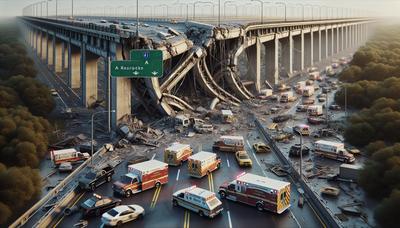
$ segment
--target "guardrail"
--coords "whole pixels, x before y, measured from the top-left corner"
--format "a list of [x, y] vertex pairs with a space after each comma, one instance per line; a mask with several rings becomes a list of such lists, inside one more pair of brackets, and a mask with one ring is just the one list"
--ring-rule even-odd
[[[11, 224], [8, 228], [14, 228], [21, 227], [28, 222], [30, 218], [36, 214], [43, 206], [53, 199], [58, 196], [58, 194], [64, 190], [66, 186], [68, 186], [83, 169], [86, 168], [90, 161], [90, 160], [102, 155], [108, 151], [104, 146], [94, 154], [92, 158], [87, 160], [78, 167], [69, 175], [54, 188], [50, 192], [35, 204], [28, 210]], [[45, 224], [55, 211], [60, 208], [64, 206], [68, 201], [67, 199], [71, 197], [71, 194], [75, 192], [76, 186], [70, 188], [64, 196], [53, 205], [51, 209], [46, 212], [35, 224], [42, 228], [47, 226], [40, 226], [41, 223]]]
[[293, 180], [297, 181], [301, 187], [304, 191], [306, 199], [311, 205], [314, 208], [315, 214], [316, 212], [326, 227], [333, 228], [338, 228], [342, 227], [334, 217], [334, 216], [321, 202], [307, 184], [300, 176], [300, 175], [297, 171], [288, 160], [282, 153], [278, 147], [276, 146], [275, 142], [266, 131], [260, 121], [254, 116], [255, 124], [258, 129], [267, 142], [269, 143], [272, 149], [276, 154], [281, 163], [289, 168], [289, 174]]

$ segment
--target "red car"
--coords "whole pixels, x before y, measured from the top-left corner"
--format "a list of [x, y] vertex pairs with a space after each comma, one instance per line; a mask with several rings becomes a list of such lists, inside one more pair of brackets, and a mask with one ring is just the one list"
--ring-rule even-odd
[[325, 118], [315, 117], [308, 117], [307, 119], [308, 123], [316, 125], [324, 123], [326, 121]]

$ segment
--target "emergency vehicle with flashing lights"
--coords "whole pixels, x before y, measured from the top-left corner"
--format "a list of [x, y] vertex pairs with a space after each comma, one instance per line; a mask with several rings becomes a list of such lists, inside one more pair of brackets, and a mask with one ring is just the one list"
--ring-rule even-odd
[[188, 158], [188, 169], [189, 175], [194, 177], [201, 178], [219, 168], [220, 168], [221, 161], [220, 157], [218, 157], [216, 153], [202, 151], [193, 155]]

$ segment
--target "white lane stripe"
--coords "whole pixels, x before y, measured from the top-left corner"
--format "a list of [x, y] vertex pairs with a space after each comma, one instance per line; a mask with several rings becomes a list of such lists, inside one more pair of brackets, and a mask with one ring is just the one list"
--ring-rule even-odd
[[290, 209], [289, 210], [290, 212], [293, 217], [299, 228], [301, 228], [301, 225], [300, 224]]
[[180, 180], [179, 179], [180, 173], [180, 169], [179, 168], [177, 172], [176, 181]]
[[151, 159], [151, 160], [155, 160], [154, 159], [156, 155], [156, 153], [154, 153]]
[[230, 167], [230, 163], [228, 158], [227, 161], [227, 166]]
[[256, 162], [260, 168], [264, 176], [266, 176], [266, 174], [263, 168], [257, 158], [254, 151], [250, 145], [248, 140], [246, 140], [247, 145], [249, 146], [250, 150], [252, 150], [252, 153], [251, 153], [253, 156]]
[[229, 224], [229, 228], [232, 228], [232, 223], [230, 213], [231, 212], [227, 211], [228, 219]]

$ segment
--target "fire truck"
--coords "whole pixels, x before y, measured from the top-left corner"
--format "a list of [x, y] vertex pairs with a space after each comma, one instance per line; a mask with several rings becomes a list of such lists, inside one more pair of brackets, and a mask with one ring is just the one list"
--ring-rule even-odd
[[230, 200], [247, 204], [256, 207], [260, 211], [265, 210], [280, 214], [290, 207], [290, 183], [288, 182], [277, 180], [249, 173], [243, 173], [234, 180], [229, 183], [224, 183], [219, 189], [219, 194], [222, 200], [225, 198]]

